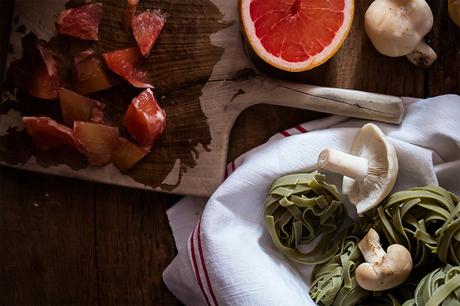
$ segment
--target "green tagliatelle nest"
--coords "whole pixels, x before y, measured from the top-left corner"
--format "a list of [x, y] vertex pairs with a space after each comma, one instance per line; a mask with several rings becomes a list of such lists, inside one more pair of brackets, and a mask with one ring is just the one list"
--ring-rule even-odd
[[414, 298], [404, 303], [403, 306], [435, 306], [439, 305], [446, 306], [451, 306], [460, 305], [460, 266], [454, 267], [450, 265], [435, 270], [427, 275], [421, 280], [416, 289]]
[[384, 292], [373, 292], [365, 290], [358, 285], [355, 275], [356, 268], [365, 261], [359, 249], [358, 244], [369, 228], [370, 224], [364, 218], [358, 223], [354, 223], [337, 242], [332, 242], [330, 245], [339, 244], [338, 250], [326, 262], [316, 265], [313, 274], [310, 295], [315, 303], [322, 306], [354, 306], [383, 305], [400, 306], [403, 302], [413, 298], [416, 285], [421, 278], [409, 279], [406, 283], [395, 288]]
[[[439, 305], [446, 306], [460, 305], [460, 201], [454, 194], [436, 186], [419, 187], [395, 193], [382, 202], [378, 207], [354, 224], [339, 237], [335, 237], [344, 218], [344, 208], [335, 186], [326, 183], [326, 176], [317, 172], [312, 173], [300, 173], [284, 176], [275, 181], [265, 202], [265, 218], [266, 226], [277, 249], [294, 261], [307, 264], [316, 262], [310, 294], [317, 305], [338, 305], [342, 306], [355, 305], [432, 306]], [[392, 244], [403, 244], [411, 253], [414, 265], [414, 269], [409, 279], [403, 284], [395, 288], [381, 292], [371, 292], [359, 287], [355, 277], [355, 270], [364, 260], [357, 245], [371, 227], [378, 232], [385, 248]], [[322, 238], [314, 249], [308, 253], [301, 253], [298, 248], [318, 238], [323, 233]], [[441, 266], [446, 265], [425, 276], [426, 272]]]
[[339, 247], [337, 251], [330, 257], [328, 261], [316, 266], [313, 275], [313, 282], [311, 286], [310, 294], [314, 302], [320, 305], [329, 306], [329, 305], [348, 306], [355, 305], [369, 296], [371, 293], [358, 286], [355, 276], [355, 271], [358, 265], [364, 261], [364, 260], [358, 247], [359, 237], [363, 234], [359, 226], [352, 226], [347, 235], [338, 240]]
[[[384, 305], [403, 306], [440, 305], [446, 306], [460, 305], [460, 277], [455, 276], [460, 273], [458, 261], [460, 257], [460, 203], [456, 196], [440, 187], [428, 186], [395, 193], [389, 197], [375, 210], [372, 218], [362, 218], [359, 223], [355, 223], [344, 237], [332, 243], [339, 245], [339, 249], [325, 262], [315, 267], [310, 295], [318, 305]], [[355, 268], [364, 261], [357, 244], [371, 227], [375, 228], [382, 238], [386, 239], [385, 246], [396, 243], [404, 245], [410, 250], [414, 263], [418, 268], [404, 284], [384, 292], [371, 292], [360, 288], [355, 279]], [[442, 262], [458, 266], [449, 272], [439, 269], [422, 279], [427, 270], [432, 270], [434, 264], [438, 263], [436, 257]], [[453, 285], [454, 281], [458, 284]]]
[[385, 236], [389, 244], [400, 244], [406, 246], [411, 252], [415, 268], [433, 259], [433, 253], [445, 264], [460, 265], [460, 206], [459, 199], [453, 194], [440, 187], [434, 186], [426, 187], [414, 188], [396, 193], [387, 198], [377, 209], [374, 228], [381, 234]]
[[[344, 208], [337, 190], [335, 186], [326, 183], [326, 176], [315, 171], [311, 173], [297, 173], [281, 177], [274, 182], [270, 190], [269, 195], [265, 202], [265, 216], [266, 226], [276, 247], [284, 254], [295, 261], [303, 263], [314, 263], [326, 261], [337, 249], [331, 249], [320, 256], [316, 256], [322, 252], [327, 241], [338, 228], [342, 222], [344, 215]], [[314, 250], [308, 253], [301, 253], [297, 248], [301, 245], [311, 242], [321, 234], [325, 234]]]

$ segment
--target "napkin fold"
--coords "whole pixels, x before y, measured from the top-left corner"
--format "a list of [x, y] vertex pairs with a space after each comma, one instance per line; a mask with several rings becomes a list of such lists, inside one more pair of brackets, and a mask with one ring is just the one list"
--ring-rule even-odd
[[[331, 116], [323, 119], [306, 123], [273, 136], [267, 143], [248, 152], [230, 164], [227, 169], [228, 177], [210, 199], [185, 197], [167, 211], [177, 248], [178, 254], [163, 273], [164, 282], [180, 301], [187, 305], [277, 305], [315, 305], [308, 294], [313, 266], [304, 266], [293, 263], [275, 249], [264, 225], [263, 204], [268, 191], [274, 180], [280, 176], [301, 170], [314, 170], [319, 152], [328, 147], [348, 152], [357, 130], [369, 121], [350, 119], [338, 116]], [[399, 163], [399, 174], [393, 192], [430, 184], [439, 185], [460, 196], [460, 96], [447, 95], [423, 100], [405, 99], [406, 114], [400, 126], [375, 122], [391, 140], [397, 152]], [[336, 185], [341, 191], [341, 176], [328, 174], [328, 181]], [[352, 213], [355, 208], [348, 206], [347, 210]]]

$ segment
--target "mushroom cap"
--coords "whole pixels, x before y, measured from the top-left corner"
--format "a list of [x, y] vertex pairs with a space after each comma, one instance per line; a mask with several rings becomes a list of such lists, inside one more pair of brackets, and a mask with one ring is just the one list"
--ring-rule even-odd
[[381, 291], [390, 289], [398, 286], [404, 282], [409, 277], [412, 270], [412, 266], [413, 264], [410, 252], [403, 246], [398, 244], [388, 246], [387, 253], [380, 262], [372, 263], [365, 262], [358, 266], [355, 272], [356, 280], [361, 288], [368, 290], [373, 291]]
[[388, 56], [393, 57], [405, 56], [414, 50], [417, 45], [431, 29], [433, 25], [433, 15], [431, 9], [425, 0], [375, 0], [369, 7], [365, 14], [365, 29], [368, 36], [377, 50], [381, 53]]
[[343, 177], [342, 192], [347, 195], [351, 203], [355, 205], [357, 209], [357, 213], [361, 214], [377, 206], [391, 191], [396, 181], [398, 170], [398, 161], [395, 149], [385, 134], [375, 124], [369, 123], [362, 127], [355, 137], [353, 141], [350, 154], [368, 159], [368, 176], [359, 181], [345, 176]]

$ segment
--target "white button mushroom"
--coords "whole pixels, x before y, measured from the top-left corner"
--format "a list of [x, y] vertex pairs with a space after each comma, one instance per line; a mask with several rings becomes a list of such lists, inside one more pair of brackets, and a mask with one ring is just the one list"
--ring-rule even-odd
[[449, 0], [448, 3], [448, 10], [450, 17], [455, 24], [459, 27], [460, 27], [460, 0]]
[[375, 0], [369, 7], [365, 14], [365, 29], [368, 36], [375, 47], [382, 54], [392, 57], [406, 56], [410, 61], [416, 65], [424, 68], [429, 66], [436, 60], [437, 56], [435, 52], [424, 42], [424, 37], [431, 29], [433, 25], [433, 15], [431, 9], [425, 0]]
[[359, 265], [355, 272], [356, 280], [360, 287], [367, 290], [374, 291], [382, 291], [396, 287], [403, 283], [409, 276], [412, 270], [413, 263], [410, 252], [404, 246], [397, 244], [390, 245], [385, 252], [380, 243], [379, 235], [374, 229], [370, 229], [367, 235], [359, 242], [358, 246], [366, 262]]
[[321, 152], [318, 159], [318, 168], [343, 175], [342, 192], [347, 195], [351, 203], [355, 205], [357, 209], [357, 213], [361, 214], [377, 206], [391, 191], [395, 184], [398, 171], [398, 161], [395, 149], [389, 140], [379, 128], [374, 124], [369, 123], [363, 126], [354, 138], [351, 149], [350, 154], [345, 153], [334, 149], [327, 149]]

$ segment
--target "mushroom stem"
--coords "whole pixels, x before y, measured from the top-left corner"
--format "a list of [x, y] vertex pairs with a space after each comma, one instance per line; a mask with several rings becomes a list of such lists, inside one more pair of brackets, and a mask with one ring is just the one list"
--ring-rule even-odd
[[333, 149], [324, 149], [320, 154], [318, 158], [318, 165], [319, 169], [321, 169], [340, 174], [354, 179], [358, 181], [362, 180], [368, 176], [368, 160], [362, 157], [357, 156], [349, 154]]
[[405, 56], [411, 61], [411, 62], [417, 66], [422, 68], [426, 68], [432, 65], [435, 60], [437, 59], [437, 55], [431, 47], [429, 46], [422, 40], [416, 47], [412, 52]]
[[368, 233], [358, 244], [358, 246], [362, 253], [365, 261], [373, 264], [378, 263], [382, 261], [386, 254], [385, 250], [381, 247], [379, 236], [375, 230], [371, 228]]

